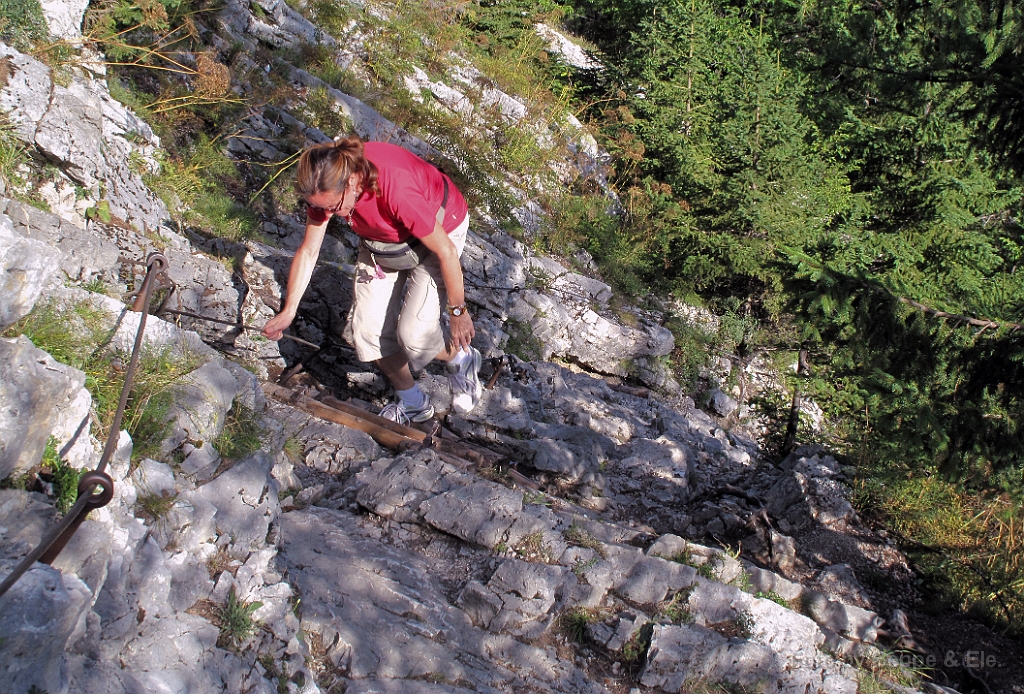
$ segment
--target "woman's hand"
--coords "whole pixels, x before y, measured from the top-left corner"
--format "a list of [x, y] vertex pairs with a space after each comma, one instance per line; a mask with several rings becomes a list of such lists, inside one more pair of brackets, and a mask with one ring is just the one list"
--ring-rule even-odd
[[460, 351], [464, 348], [468, 351], [470, 348], [472, 339], [475, 334], [475, 330], [469, 313], [466, 312], [459, 316], [450, 316], [450, 332], [454, 349]]
[[286, 300], [280, 313], [266, 323], [260, 334], [271, 340], [278, 340], [293, 321], [297, 312], [301, 298], [307, 287], [315, 266], [327, 226], [328, 216], [318, 223], [314, 223], [307, 217], [305, 232], [302, 242], [297, 250], [290, 266]]
[[271, 340], [279, 340], [282, 336], [284, 330], [288, 328], [294, 319], [294, 315], [290, 315], [286, 312], [282, 312], [267, 322], [261, 332], [263, 336]]

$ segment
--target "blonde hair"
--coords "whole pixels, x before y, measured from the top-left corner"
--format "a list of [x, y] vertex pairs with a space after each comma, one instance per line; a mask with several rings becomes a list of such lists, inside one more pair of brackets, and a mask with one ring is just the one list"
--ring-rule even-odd
[[364, 189], [380, 193], [377, 184], [378, 172], [376, 166], [365, 157], [363, 142], [356, 134], [345, 137], [338, 137], [332, 142], [312, 146], [304, 151], [299, 160], [296, 181], [296, 190], [301, 197], [306, 199], [320, 193], [344, 194], [350, 175], [354, 173], [362, 175]]

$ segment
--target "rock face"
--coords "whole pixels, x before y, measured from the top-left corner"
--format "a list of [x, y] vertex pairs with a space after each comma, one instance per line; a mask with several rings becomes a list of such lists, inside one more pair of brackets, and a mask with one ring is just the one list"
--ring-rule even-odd
[[[68, 87], [54, 83], [47, 66], [0, 43], [0, 61], [3, 61], [5, 78], [0, 86], [0, 111], [5, 112], [21, 138], [37, 147], [41, 154], [60, 165], [67, 175], [100, 199], [99, 186], [103, 184], [103, 197], [113, 215], [141, 230], [157, 230], [168, 217], [166, 206], [143, 184], [141, 176], [129, 167], [130, 156], [136, 152], [144, 158], [150, 158], [159, 141], [148, 127], [110, 97], [104, 85], [96, 80], [76, 76]], [[138, 145], [129, 142], [129, 136], [146, 144]]]
[[[69, 687], [68, 666], [64, 652], [74, 633], [79, 631], [86, 616], [85, 610], [91, 597], [88, 587], [74, 575], [65, 575], [53, 568], [37, 564], [25, 574], [3, 598], [3, 609], [0, 613], [0, 632], [3, 636], [0, 646], [0, 673], [3, 677], [5, 690], [16, 692], [38, 691], [67, 692]], [[0, 563], [0, 576], [6, 577], [11, 563], [6, 561], [8, 571]]]
[[49, 248], [44, 244], [31, 239], [24, 239], [16, 234], [10, 219], [6, 215], [0, 214], [0, 293], [5, 299], [0, 305], [0, 329], [4, 328], [18, 320], [28, 313], [54, 274], [51, 258], [48, 254]]
[[0, 479], [25, 472], [41, 459], [49, 437], [55, 429], [58, 419], [78, 419], [80, 424], [88, 418], [88, 402], [83, 410], [78, 406], [86, 375], [76, 369], [58, 363], [46, 353], [34, 347], [24, 336], [12, 339], [0, 338]]
[[97, 278], [113, 281], [119, 257], [119, 248], [111, 241], [98, 235], [84, 233], [82, 228], [57, 216], [30, 206], [10, 201], [2, 201], [0, 209], [8, 219], [12, 230], [23, 237], [23, 243], [34, 244], [40, 256], [39, 262], [43, 262], [49, 273], [54, 274], [59, 270], [68, 280], [85, 282]]
[[41, 0], [40, 4], [49, 29], [50, 35], [55, 38], [69, 40], [81, 37], [81, 28], [83, 16], [89, 4], [88, 0]]

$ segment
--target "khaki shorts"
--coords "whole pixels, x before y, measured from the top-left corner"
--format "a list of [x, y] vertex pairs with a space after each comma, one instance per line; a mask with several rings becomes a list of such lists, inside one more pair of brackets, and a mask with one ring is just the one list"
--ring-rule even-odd
[[[356, 266], [352, 308], [349, 315], [349, 325], [352, 331], [351, 340], [360, 361], [369, 362], [404, 351], [412, 371], [421, 370], [445, 348], [446, 339], [440, 323], [441, 307], [446, 304], [447, 298], [438, 257], [432, 253], [422, 264], [411, 270], [385, 271], [383, 280], [377, 277], [368, 251], [361, 246]], [[465, 245], [469, 224], [468, 214], [463, 223], [448, 235], [460, 257]]]

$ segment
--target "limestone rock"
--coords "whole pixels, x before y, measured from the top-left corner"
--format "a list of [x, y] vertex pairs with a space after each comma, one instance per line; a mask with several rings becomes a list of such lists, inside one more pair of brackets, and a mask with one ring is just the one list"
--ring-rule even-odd
[[25, 471], [40, 461], [48, 439], [56, 424], [60, 410], [78, 411], [78, 393], [86, 379], [82, 372], [54, 361], [48, 354], [34, 347], [24, 336], [12, 339], [0, 338], [0, 479]]
[[[566, 593], [567, 583], [575, 583], [572, 572], [565, 567], [512, 560], [507, 560], [501, 564], [486, 586], [497, 598], [501, 606], [497, 613], [484, 624], [490, 631], [499, 632], [505, 630], [515, 635], [530, 638], [538, 638], [552, 618], [552, 608]], [[540, 625], [531, 624], [537, 620], [543, 621]]]
[[424, 521], [440, 530], [491, 549], [500, 542], [510, 540], [512, 545], [528, 533], [522, 533], [518, 538], [509, 538], [508, 533], [522, 511], [522, 494], [491, 482], [481, 481], [439, 495], [422, 503]]
[[654, 605], [664, 600], [669, 591], [675, 591], [689, 586], [695, 581], [696, 569], [683, 564], [655, 557], [644, 556], [638, 558], [629, 571], [618, 579], [615, 584], [615, 591], [630, 602], [642, 605], [649, 604]]
[[89, 4], [88, 0], [41, 0], [40, 4], [49, 29], [49, 33], [53, 38], [69, 40], [79, 38], [81, 34], [81, 25], [85, 11]]
[[71, 177], [86, 188], [95, 188], [98, 197], [98, 184], [103, 182], [103, 195], [113, 215], [143, 231], [157, 229], [168, 215], [165, 205], [143, 183], [140, 175], [129, 166], [129, 155], [137, 148], [115, 127], [105, 127], [105, 118], [115, 109], [105, 106], [110, 100], [104, 83], [75, 76], [68, 87], [54, 84], [49, 75], [49, 69], [34, 59], [0, 43], [0, 58], [8, 58], [9, 75], [0, 89], [0, 110], [9, 114], [19, 136], [61, 167]]
[[550, 692], [579, 683], [570, 691], [598, 693], [605, 690], [598, 685], [585, 683], [578, 670], [545, 650], [524, 644], [505, 634], [492, 634], [474, 626], [467, 614], [449, 605], [439, 583], [421, 557], [378, 542], [353, 516], [322, 508], [312, 508], [283, 515], [282, 530], [290, 539], [278, 556], [302, 598], [301, 613], [303, 632], [320, 635], [327, 659], [365, 692], [419, 691], [416, 684], [432, 676], [447, 682], [465, 682], [465, 687], [479, 692], [530, 691]]
[[821, 571], [815, 582], [818, 588], [833, 600], [855, 605], [862, 606], [870, 604], [870, 598], [857, 578], [853, 568], [847, 564], [836, 564], [827, 567]]
[[726, 417], [730, 415], [739, 408], [739, 403], [733, 398], [718, 388], [712, 390], [709, 399], [709, 403], [711, 407], [719, 416]]
[[0, 329], [5, 328], [29, 313], [42, 292], [53, 281], [54, 271], [52, 259], [52, 249], [48, 245], [37, 240], [23, 238], [15, 232], [10, 217], [0, 213], [0, 298]]
[[270, 524], [277, 521], [280, 511], [278, 496], [279, 488], [271, 473], [274, 461], [265, 452], [259, 451], [238, 462], [229, 470], [193, 492], [184, 492], [181, 497], [193, 503], [204, 502], [217, 509], [213, 521], [219, 533], [231, 536], [233, 545], [246, 552], [255, 551], [265, 546]]
[[[28, 691], [32, 688], [62, 694], [68, 691], [69, 680], [63, 654], [69, 641], [84, 619], [91, 595], [89, 588], [74, 575], [63, 575], [54, 568], [37, 563], [25, 573], [0, 600], [0, 673], [3, 677], [4, 688], [13, 691]], [[0, 563], [0, 578], [5, 578], [13, 567], [13, 563]]]
[[[668, 692], [683, 692], [687, 680], [749, 687], [760, 686], [777, 681], [785, 664], [768, 647], [739, 639], [729, 639], [708, 628], [697, 625], [677, 626], [655, 625], [652, 637], [649, 659], [641, 677], [641, 684], [650, 687], [658, 687]], [[767, 691], [778, 691], [769, 685]]]

